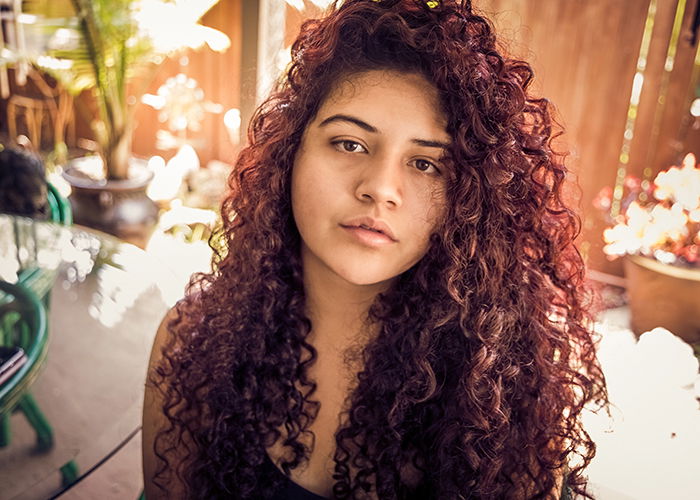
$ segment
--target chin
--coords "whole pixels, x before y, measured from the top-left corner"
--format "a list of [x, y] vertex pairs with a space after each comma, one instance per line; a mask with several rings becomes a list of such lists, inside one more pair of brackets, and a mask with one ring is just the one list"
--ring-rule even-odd
[[336, 274], [351, 284], [359, 286], [368, 286], [384, 284], [388, 286], [395, 278], [404, 271], [390, 272], [384, 265], [377, 269], [366, 262], [358, 262], [357, 264], [348, 266], [347, 263], [341, 268], [336, 270]]
[[372, 266], [368, 266], [366, 262], [360, 262], [355, 265], [348, 266], [347, 263], [340, 269], [336, 269], [336, 274], [352, 285], [377, 285], [390, 282], [394, 280], [398, 274], [387, 272], [387, 268], [381, 269], [372, 269]]

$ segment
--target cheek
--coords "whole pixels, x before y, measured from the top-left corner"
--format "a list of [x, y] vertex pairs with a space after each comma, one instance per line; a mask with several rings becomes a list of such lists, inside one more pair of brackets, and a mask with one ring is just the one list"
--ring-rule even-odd
[[414, 213], [414, 219], [420, 222], [426, 233], [427, 239], [442, 221], [446, 214], [447, 210], [447, 205], [444, 186], [440, 185], [430, 187], [419, 192], [416, 202], [416, 209]]
[[313, 218], [313, 207], [309, 202], [309, 194], [304, 185], [303, 178], [293, 176], [291, 193], [292, 215], [299, 232], [303, 232], [309, 220]]
[[293, 216], [299, 231], [313, 229], [327, 212], [330, 202], [337, 196], [332, 190], [333, 186], [329, 182], [324, 172], [315, 164], [310, 164], [302, 161], [295, 164], [293, 168], [291, 182], [291, 199]]
[[301, 172], [296, 163], [293, 168], [291, 179], [291, 201], [293, 217], [298, 228], [303, 221], [308, 211], [308, 207], [305, 201], [308, 200], [308, 194], [306, 193], [304, 188], [305, 184], [303, 172]]

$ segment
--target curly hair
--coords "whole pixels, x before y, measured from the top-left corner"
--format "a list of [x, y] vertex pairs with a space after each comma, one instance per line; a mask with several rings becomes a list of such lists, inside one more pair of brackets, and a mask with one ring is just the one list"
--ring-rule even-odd
[[[165, 484], [169, 474], [177, 474], [193, 498], [268, 498], [280, 484], [266, 478], [266, 451], [284, 430], [292, 459], [281, 464], [286, 473], [306, 461], [310, 450], [301, 442], [320, 407], [313, 397], [316, 385], [307, 373], [317, 354], [307, 339], [312, 324], [305, 313], [299, 235], [292, 216], [290, 189], [292, 165], [305, 128], [339, 78], [376, 68], [421, 74], [438, 89], [452, 141], [447, 158], [453, 172], [447, 191], [449, 214], [431, 237], [429, 252], [375, 300], [368, 314], [380, 333], [361, 350], [362, 367], [348, 400], [347, 418], [336, 434], [334, 498], [456, 499], [547, 498], [565, 467], [567, 487], [590, 498], [582, 472], [594, 455], [595, 446], [579, 421], [584, 403], [607, 401], [604, 379], [595, 357], [583, 260], [574, 245], [580, 221], [561, 197], [567, 171], [562, 156], [553, 150], [552, 141], [558, 134], [550, 103], [527, 92], [534, 73], [526, 62], [508, 58], [499, 51], [491, 22], [474, 12], [469, 1], [347, 0], [333, 4], [324, 18], [306, 21], [292, 47], [292, 62], [269, 98], [258, 108], [249, 128], [249, 145], [242, 150], [230, 178], [230, 191], [222, 205], [223, 225], [215, 240], [214, 272], [194, 276], [168, 327], [170, 336], [152, 381], [162, 392], [168, 425], [156, 437], [155, 450], [161, 462], [156, 481]], [[401, 472], [407, 466], [419, 471], [419, 480], [409, 482]]]

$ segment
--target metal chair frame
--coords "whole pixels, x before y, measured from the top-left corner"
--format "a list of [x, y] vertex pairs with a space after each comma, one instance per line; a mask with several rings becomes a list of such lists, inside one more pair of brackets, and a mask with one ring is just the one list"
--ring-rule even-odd
[[[37, 434], [37, 447], [44, 451], [53, 445], [53, 433], [51, 427], [28, 390], [37, 378], [43, 366], [47, 352], [48, 327], [45, 308], [35, 293], [23, 285], [0, 281], [0, 311], [2, 315], [0, 321], [0, 342], [4, 345], [18, 345], [24, 349], [28, 359], [26, 363], [7, 381], [0, 388], [0, 447], [8, 445], [10, 441], [9, 422], [10, 413], [16, 409], [21, 410]], [[13, 295], [14, 300], [8, 298]]]

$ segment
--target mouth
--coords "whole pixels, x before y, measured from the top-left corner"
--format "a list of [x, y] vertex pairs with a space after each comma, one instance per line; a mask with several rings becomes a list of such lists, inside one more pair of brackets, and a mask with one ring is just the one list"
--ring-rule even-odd
[[398, 242], [393, 232], [387, 223], [381, 220], [376, 220], [370, 217], [356, 217], [342, 222], [341, 221], [340, 226], [346, 229], [356, 229], [359, 231], [363, 231], [369, 234], [374, 234], [383, 236], [393, 242]]
[[367, 230], [376, 232], [381, 234], [385, 234], [384, 232], [378, 229], [374, 228], [371, 227], [364, 224], [360, 224], [359, 226], [350, 226], [353, 227], [359, 227], [359, 228]]
[[381, 230], [362, 224], [358, 226], [347, 226], [343, 225], [339, 226], [349, 232], [352, 238], [362, 245], [375, 248], [382, 247], [396, 242]]
[[398, 241], [390, 228], [386, 223], [372, 219], [368, 217], [361, 217], [342, 222], [340, 226], [349, 231], [366, 243], [378, 244], [383, 243], [392, 243]]

